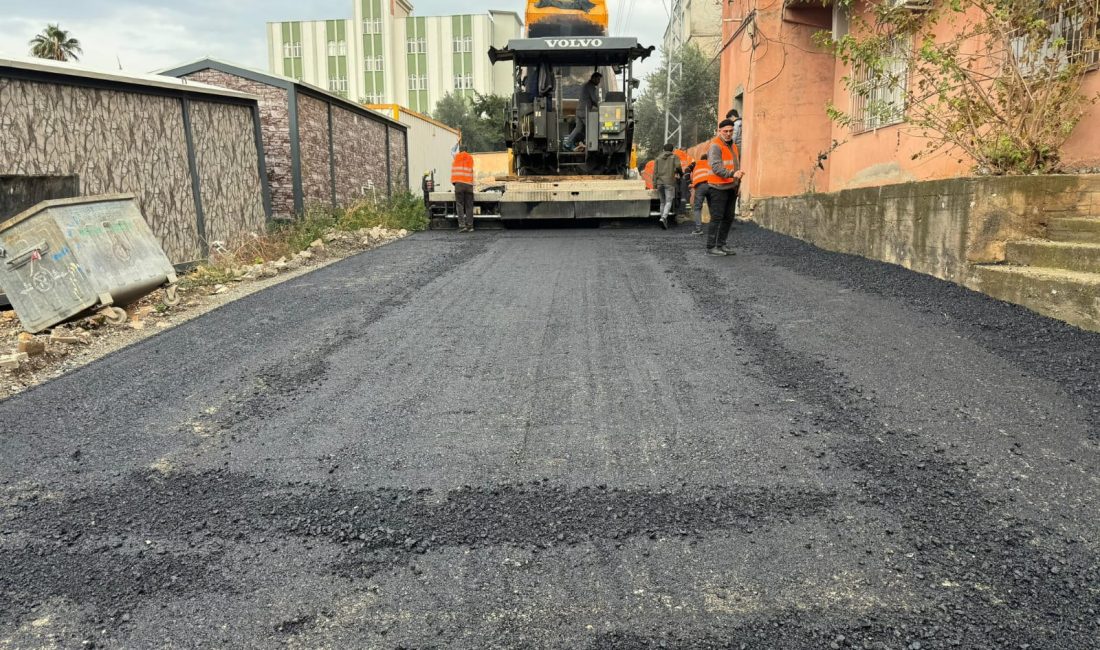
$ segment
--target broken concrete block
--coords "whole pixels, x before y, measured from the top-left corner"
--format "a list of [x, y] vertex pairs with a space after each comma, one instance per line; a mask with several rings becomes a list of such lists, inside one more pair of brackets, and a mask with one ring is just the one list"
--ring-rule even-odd
[[21, 363], [27, 361], [30, 357], [25, 353], [20, 352], [11, 354], [0, 356], [0, 368], [11, 370], [17, 369]]
[[317, 252], [325, 250], [325, 244], [321, 239], [317, 239], [310, 244], [308, 248], [312, 251]]
[[45, 353], [46, 346], [45, 342], [39, 339], [33, 335], [25, 332], [21, 332], [18, 337], [17, 349], [19, 353], [24, 353], [29, 356], [37, 356]]

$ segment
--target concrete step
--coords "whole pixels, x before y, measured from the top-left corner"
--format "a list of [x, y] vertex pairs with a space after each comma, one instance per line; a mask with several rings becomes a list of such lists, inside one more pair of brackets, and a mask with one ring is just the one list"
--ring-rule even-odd
[[1061, 241], [1057, 242], [1044, 240], [1029, 240], [1027, 241], [1008, 242], [1006, 249], [1006, 263], [1014, 265], [1042, 267], [1089, 273], [1100, 273], [1100, 244], [1091, 244]]
[[1088, 273], [1041, 267], [1005, 265], [977, 265], [972, 268], [972, 274], [968, 286], [1000, 300], [1020, 305], [1044, 315], [1064, 321], [1081, 328], [1100, 332], [1100, 273]]
[[1048, 239], [1055, 241], [1061, 241], [1100, 244], [1100, 218], [1057, 218], [1052, 220], [1048, 227]]

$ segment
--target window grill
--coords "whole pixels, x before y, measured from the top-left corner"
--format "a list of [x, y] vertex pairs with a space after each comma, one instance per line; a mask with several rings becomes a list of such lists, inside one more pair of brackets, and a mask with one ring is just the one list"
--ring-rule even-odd
[[1044, 70], [1059, 70], [1070, 64], [1082, 63], [1091, 68], [1100, 65], [1100, 45], [1098, 41], [1097, 22], [1100, 15], [1100, 0], [1073, 0], [1057, 7], [1046, 9], [1043, 16], [1051, 32], [1043, 42], [1033, 48], [1024, 34], [1011, 39], [1010, 47], [1013, 57], [1021, 71], [1025, 73], [1037, 73]]
[[860, 133], [877, 129], [902, 122], [904, 118], [906, 93], [908, 82], [908, 58], [910, 43], [909, 38], [895, 38], [892, 43], [893, 55], [884, 59], [881, 68], [869, 68], [858, 64], [853, 71], [854, 81], [851, 90], [851, 119], [850, 128], [853, 133]]

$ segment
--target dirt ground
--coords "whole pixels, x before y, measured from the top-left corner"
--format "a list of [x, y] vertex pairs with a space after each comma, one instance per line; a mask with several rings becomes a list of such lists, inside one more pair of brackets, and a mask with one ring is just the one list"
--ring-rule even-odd
[[224, 283], [205, 284], [195, 282], [194, 277], [181, 278], [179, 289], [180, 303], [170, 307], [165, 301], [165, 292], [160, 289], [125, 307], [129, 318], [126, 323], [112, 324], [95, 310], [87, 312], [38, 334], [27, 333], [11, 306], [0, 309], [0, 358], [26, 351], [27, 357], [21, 357], [17, 367], [0, 368], [0, 400], [72, 371], [115, 351], [197, 317], [253, 293], [323, 267], [357, 253], [387, 244], [408, 234], [405, 230], [365, 229], [356, 233], [334, 232], [327, 235], [321, 245], [312, 247], [308, 254], [297, 257], [295, 262], [281, 264], [274, 262], [242, 268], [240, 276]]

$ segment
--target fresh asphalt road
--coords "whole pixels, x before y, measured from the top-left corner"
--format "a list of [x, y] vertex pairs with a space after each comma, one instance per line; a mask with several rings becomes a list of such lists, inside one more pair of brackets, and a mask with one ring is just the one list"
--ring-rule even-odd
[[709, 258], [686, 229], [537, 230], [421, 233], [257, 293], [0, 404], [0, 648], [64, 647], [527, 648], [1100, 648], [1100, 338], [931, 278], [858, 258], [827, 253], [753, 226], [735, 230], [736, 258]]

